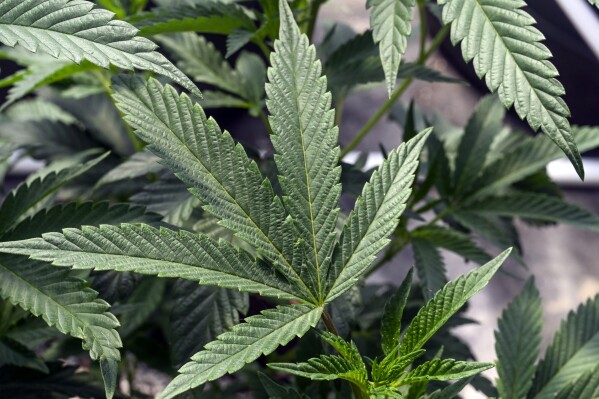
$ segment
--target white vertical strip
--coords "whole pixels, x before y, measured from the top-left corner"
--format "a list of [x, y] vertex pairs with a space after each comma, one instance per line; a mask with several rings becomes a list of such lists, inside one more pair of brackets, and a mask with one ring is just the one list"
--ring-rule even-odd
[[555, 0], [586, 43], [591, 49], [597, 58], [599, 60], [599, 18], [592, 8], [593, 6], [586, 0]]

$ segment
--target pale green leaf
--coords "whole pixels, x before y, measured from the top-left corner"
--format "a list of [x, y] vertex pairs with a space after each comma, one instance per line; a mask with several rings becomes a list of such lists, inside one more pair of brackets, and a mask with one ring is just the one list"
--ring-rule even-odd
[[321, 63], [317, 61], [315, 48], [310, 46], [307, 36], [301, 34], [287, 1], [280, 0], [281, 21], [279, 38], [275, 43], [275, 50], [270, 57], [272, 66], [268, 71], [269, 82], [266, 86], [267, 99], [266, 103], [270, 113], [269, 119], [273, 132], [271, 138], [275, 151], [275, 161], [280, 174], [279, 181], [285, 194], [284, 204], [298, 231], [298, 238], [302, 241], [307, 273], [306, 280], [310, 280], [317, 291], [320, 300], [324, 295], [324, 284], [336, 238], [336, 227], [339, 213], [338, 204], [341, 193], [338, 138], [338, 130], [334, 125], [334, 111], [331, 107], [331, 95], [327, 91], [326, 77], [321, 76]]
[[443, 7], [443, 22], [451, 25], [451, 39], [454, 44], [461, 42], [462, 54], [466, 61], [474, 60], [473, 64], [478, 77], [484, 78], [489, 89], [493, 92], [497, 91], [501, 102], [508, 108], [513, 106], [520, 117], [527, 120], [534, 130], [541, 128], [570, 159], [580, 177], [584, 176], [582, 161], [568, 122], [570, 112], [562, 97], [566, 91], [556, 78], [559, 74], [549, 59], [552, 53], [540, 42], [545, 38], [534, 26], [535, 21], [523, 8], [527, 4], [521, 0], [437, 0]]
[[[484, 172], [473, 186], [479, 187], [472, 197], [483, 197], [539, 171], [545, 168], [548, 163], [562, 157], [562, 153], [545, 137], [525, 138], [518, 136], [518, 140], [523, 143], [511, 151], [507, 152], [486, 167]], [[572, 128], [574, 137], [580, 151], [586, 151], [599, 146], [599, 128], [591, 127], [575, 127]]]
[[156, 38], [158, 42], [165, 48], [174, 59], [178, 67], [197, 82], [206, 83], [231, 93], [237, 93], [240, 85], [240, 76], [223, 57], [221, 53], [215, 48], [213, 44], [201, 36], [192, 32], [183, 33], [168, 35], [161, 35]]
[[599, 362], [599, 295], [579, 306], [576, 312], [570, 312], [566, 320], [562, 321], [560, 328], [556, 333], [543, 358], [539, 363], [528, 398], [541, 399], [554, 398], [562, 389], [585, 373], [594, 369]]
[[515, 217], [536, 219], [544, 221], [556, 222], [570, 225], [595, 231], [599, 231], [599, 216], [585, 209], [555, 197], [543, 194], [527, 193], [515, 193], [502, 196], [488, 198], [482, 201], [466, 205], [467, 211], [500, 216]]
[[590, 4], [597, 6], [599, 9], [599, 0], [589, 0]]
[[162, 159], [162, 163], [174, 172], [206, 206], [203, 208], [219, 218], [222, 225], [230, 229], [271, 261], [278, 270], [303, 291], [303, 296], [308, 297], [314, 296], [300, 277], [297, 269], [301, 268], [287, 254], [293, 252], [294, 234], [281, 201], [275, 196], [270, 182], [262, 177], [256, 163], [249, 160], [242, 147], [236, 144], [227, 132], [222, 133], [215, 120], [207, 118], [199, 105], [195, 104], [185, 95], [179, 95], [171, 86], [163, 86], [154, 79], [147, 82], [140, 78], [120, 77], [115, 80], [114, 87], [117, 105], [140, 138], [149, 144], [149, 149]]
[[413, 9], [415, 5], [415, 0], [367, 0], [367, 6], [370, 10], [370, 25], [373, 31], [374, 42], [379, 44], [381, 61], [385, 73], [389, 97], [391, 97], [395, 86], [396, 77], [400, 66], [401, 56], [405, 53], [407, 46], [407, 38], [411, 32], [411, 24]]
[[384, 354], [388, 354], [398, 347], [401, 331], [401, 321], [411, 288], [414, 268], [411, 268], [403, 282], [393, 295], [389, 299], [386, 303], [381, 321], [381, 343]]
[[435, 381], [443, 381], [456, 380], [469, 377], [494, 367], [492, 363], [471, 362], [459, 361], [451, 359], [435, 359], [422, 364], [402, 377], [396, 384], [398, 386], [411, 384], [420, 382]]
[[495, 347], [497, 355], [497, 371], [499, 375], [497, 382], [497, 388], [502, 399], [520, 399], [525, 397], [532, 385], [532, 380], [536, 367], [536, 361], [540, 351], [542, 323], [542, 307], [540, 295], [534, 284], [534, 279], [530, 278], [522, 291], [508, 306], [502, 313], [501, 317], [498, 321], [498, 329], [495, 333], [496, 342]]
[[405, 208], [405, 204], [411, 193], [411, 189], [421, 150], [432, 129], [427, 129], [397, 149], [392, 151], [364, 187], [362, 192], [344, 227], [340, 241], [334, 252], [332, 265], [329, 271], [328, 282], [330, 289], [327, 295], [327, 301], [331, 301], [345, 292], [361, 278], [375, 259], [377, 255], [389, 242], [388, 238], [396, 227], [400, 216]]
[[42, 51], [58, 59], [72, 61], [78, 64], [85, 60], [107, 69], [111, 65], [128, 70], [138, 69], [151, 71], [169, 78], [191, 91], [199, 95], [199, 91], [193, 82], [182, 73], [163, 56], [155, 51], [156, 45], [147, 39], [136, 37], [137, 29], [125, 22], [113, 20], [114, 14], [108, 11], [94, 8], [94, 4], [84, 0], [5, 0], [0, 3], [0, 42], [11, 47], [19, 45], [31, 52]]
[[107, 397], [111, 397], [110, 392], [114, 392], [114, 387], [118, 370], [116, 365], [120, 358], [121, 339], [116, 331], [119, 324], [115, 317], [107, 311], [110, 305], [97, 298], [97, 293], [88, 287], [85, 281], [72, 277], [69, 270], [55, 268], [47, 264], [32, 261], [22, 257], [0, 256], [0, 296], [38, 316], [42, 317], [49, 326], [53, 326], [61, 332], [83, 340], [83, 348], [89, 351], [91, 358], [115, 366], [104, 377]]
[[237, 289], [246, 292], [256, 292], [264, 295], [296, 300], [300, 299], [284, 278], [275, 272], [273, 268], [243, 252], [239, 251], [226, 241], [216, 241], [210, 238], [185, 231], [176, 232], [165, 228], [158, 229], [145, 225], [122, 224], [121, 227], [105, 225], [99, 227], [83, 226], [81, 230], [69, 228], [60, 233], [46, 233], [43, 237], [20, 241], [0, 243], [0, 252], [27, 255], [35, 259], [51, 262], [55, 265], [84, 269], [129, 271], [162, 277], [183, 278], [205, 284]]
[[159, 164], [159, 158], [148, 151], [135, 152], [129, 159], [128, 159], [108, 172], [96, 183], [96, 187], [124, 180], [133, 179], [145, 176], [149, 174], [155, 174], [164, 170], [163, 166]]
[[4, 111], [4, 114], [13, 121], [43, 121], [61, 122], [68, 125], [78, 123], [77, 119], [72, 115], [55, 104], [41, 98], [34, 98], [20, 101]]
[[466, 302], [486, 285], [508, 256], [511, 250], [508, 249], [488, 263], [448, 283], [418, 312], [406, 330], [400, 346], [400, 353], [409, 353], [420, 349]]
[[321, 315], [324, 308], [299, 305], [289, 305], [265, 310], [258, 315], [246, 318], [244, 322], [235, 326], [229, 331], [221, 335], [214, 341], [206, 345], [205, 349], [192, 357], [191, 361], [181, 368], [178, 375], [159, 396], [160, 399], [168, 399], [210, 381], [216, 380], [226, 374], [235, 372], [262, 355], [269, 354], [282, 345], [286, 344], [294, 338], [303, 336], [310, 328], [315, 326]]

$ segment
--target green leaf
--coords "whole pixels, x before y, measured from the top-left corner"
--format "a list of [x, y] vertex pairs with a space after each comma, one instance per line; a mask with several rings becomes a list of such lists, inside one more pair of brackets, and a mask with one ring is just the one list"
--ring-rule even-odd
[[37, 237], [48, 232], [59, 232], [65, 228], [72, 228], [84, 225], [89, 226], [98, 226], [102, 224], [131, 223], [157, 224], [160, 220], [160, 215], [148, 213], [144, 207], [121, 204], [112, 205], [108, 202], [96, 202], [71, 203], [64, 205], [57, 205], [51, 208], [42, 210], [29, 218], [22, 221], [13, 229], [1, 236], [3, 241], [14, 241]]
[[[480, 187], [471, 197], [483, 197], [537, 172], [545, 168], [548, 163], [561, 157], [561, 153], [546, 137], [528, 138], [517, 137], [519, 141], [524, 143], [504, 154], [485, 168], [484, 172], [473, 186]], [[591, 127], [575, 127], [573, 129], [573, 134], [579, 149], [584, 152], [599, 146], [599, 128]]]
[[474, 243], [468, 235], [455, 230], [440, 226], [430, 225], [432, 226], [424, 226], [416, 229], [411, 233], [413, 237], [427, 240], [436, 246], [449, 250], [467, 259], [480, 264], [490, 261], [491, 257], [487, 253]]
[[26, 212], [48, 196], [75, 178], [85, 173], [104, 159], [109, 154], [106, 154], [82, 164], [65, 168], [57, 172], [53, 172], [45, 176], [37, 178], [30, 182], [25, 182], [9, 193], [0, 207], [0, 232], [5, 232], [15, 227], [20, 219]]
[[415, 0], [367, 0], [367, 6], [370, 10], [370, 25], [373, 31], [374, 42], [379, 44], [381, 61], [385, 73], [389, 98], [394, 90], [397, 73], [400, 65], [401, 57], [405, 52], [407, 47], [407, 38], [411, 32], [411, 24], [413, 9], [415, 5]]
[[107, 303], [97, 298], [97, 293], [88, 287], [85, 281], [72, 277], [70, 270], [61, 269], [39, 262], [35, 262], [22, 257], [0, 256], [0, 296], [38, 316], [42, 317], [47, 324], [56, 328], [61, 332], [83, 340], [83, 348], [89, 351], [92, 359], [114, 365], [107, 374], [103, 374], [108, 399], [114, 391], [118, 369], [116, 365], [120, 358], [119, 348], [122, 344], [116, 329], [119, 325], [117, 319], [107, 311], [109, 307]]
[[403, 282], [393, 295], [389, 299], [386, 303], [381, 321], [381, 343], [384, 354], [388, 354], [398, 347], [401, 331], [401, 321], [411, 288], [413, 277], [413, 268], [411, 268]]
[[400, 344], [400, 353], [409, 353], [420, 349], [468, 300], [484, 287], [509, 255], [511, 249], [508, 249], [486, 264], [446, 284], [425, 306], [421, 308], [408, 327]]
[[219, 335], [239, 323], [240, 315], [247, 313], [249, 306], [249, 298], [246, 293], [220, 288], [200, 286], [193, 282], [179, 279], [173, 288], [173, 308], [170, 319], [172, 360], [175, 365], [179, 366], [187, 360], [209, 342], [213, 341]]
[[296, 286], [303, 291], [302, 296], [315, 299], [313, 294], [300, 277], [298, 271], [300, 267], [287, 254], [293, 253], [294, 234], [281, 201], [275, 196], [270, 182], [262, 177], [256, 163], [249, 160], [242, 147], [236, 144], [227, 132], [222, 133], [215, 121], [206, 117], [202, 109], [185, 95], [179, 95], [171, 86], [163, 86], [154, 79], [147, 82], [140, 78], [130, 77], [116, 78], [113, 87], [115, 91], [114, 97], [127, 122], [134, 128], [137, 135], [149, 145], [149, 150], [162, 158], [162, 163], [174, 172], [205, 205], [204, 209], [221, 219], [221, 224], [234, 232], [272, 262], [275, 267]]
[[494, 363], [469, 362], [446, 359], [443, 360], [435, 359], [422, 364], [407, 374], [396, 383], [397, 386], [406, 385], [420, 382], [435, 381], [443, 381], [456, 380], [472, 376], [494, 367]]
[[27, 70], [27, 74], [10, 89], [6, 101], [2, 107], [8, 106], [36, 89], [68, 78], [76, 74], [87, 71], [93, 70], [98, 68], [92, 63], [87, 61], [83, 61], [79, 64], [74, 63], [67, 61], [58, 60], [49, 56], [42, 56], [38, 62], [29, 66]]
[[96, 187], [125, 180], [139, 178], [147, 175], [148, 174], [155, 174], [164, 170], [163, 166], [159, 164], [159, 158], [148, 151], [135, 152], [129, 159], [128, 159], [108, 172], [96, 183]]
[[428, 300], [447, 283], [446, 270], [443, 258], [437, 247], [429, 240], [421, 238], [413, 238], [411, 241], [415, 265], [424, 298]]
[[599, 295], [579, 306], [576, 312], [570, 312], [566, 320], [562, 322], [560, 327], [546, 351], [543, 359], [539, 363], [528, 398], [540, 399], [553, 398], [565, 387], [583, 374], [594, 369], [599, 361]]
[[502, 196], [489, 198], [472, 204], [466, 205], [468, 211], [501, 216], [528, 218], [561, 223], [570, 225], [595, 231], [599, 231], [599, 217], [591, 212], [561, 199], [543, 194], [527, 193], [515, 193]]
[[273, 369], [279, 371], [296, 375], [318, 381], [327, 381], [339, 379], [346, 380], [360, 387], [362, 391], [368, 391], [368, 378], [362, 369], [340, 356], [334, 355], [322, 355], [317, 358], [310, 359], [306, 362], [296, 363], [269, 363], [268, 366]]
[[77, 123], [77, 119], [72, 115], [55, 104], [41, 98], [34, 98], [20, 101], [4, 111], [4, 114], [13, 121], [42, 121], [61, 122], [68, 125]]
[[524, 398], [532, 385], [532, 380], [536, 367], [535, 363], [540, 351], [542, 323], [542, 305], [540, 295], [534, 283], [534, 279], [530, 278], [519, 295], [513, 300], [503, 312], [498, 322], [498, 329], [495, 333], [496, 342], [495, 347], [498, 359], [497, 364], [497, 371], [499, 375], [497, 386], [501, 399], [517, 399]]
[[458, 381], [446, 387], [441, 390], [436, 390], [430, 394], [429, 399], [453, 399], [458, 396], [459, 393], [469, 384], [473, 377], [469, 378], [466, 378]]
[[129, 336], [144, 323], [154, 312], [162, 302], [166, 283], [165, 279], [151, 278], [147, 278], [139, 284], [131, 294], [123, 306], [125, 312], [118, 312], [118, 308], [113, 308], [113, 312], [117, 315], [121, 324], [119, 331], [122, 338], [125, 339]]
[[534, 26], [535, 20], [521, 8], [527, 4], [522, 0], [507, 0], [499, 2], [487, 0], [437, 0], [443, 7], [443, 23], [452, 24], [451, 37], [453, 44], [461, 43], [463, 57], [467, 61], [474, 60], [473, 65], [478, 76], [485, 79], [487, 85], [491, 92], [497, 91], [501, 101], [508, 109], [513, 105], [519, 116], [527, 121], [534, 130], [541, 128], [544, 133], [552, 139], [571, 161], [580, 177], [585, 177], [580, 154], [575, 142], [568, 119], [570, 112], [562, 97], [566, 91], [556, 78], [559, 74], [549, 59], [552, 53], [540, 42], [545, 38]]
[[329, 291], [327, 295], [327, 301], [331, 301], [341, 295], [357, 282], [364, 274], [375, 259], [377, 255], [389, 242], [388, 236], [393, 232], [404, 209], [405, 204], [411, 193], [411, 189], [421, 150], [432, 129], [427, 129], [389, 154], [387, 158], [373, 174], [370, 180], [364, 187], [361, 195], [356, 202], [354, 209], [349, 216], [342, 233], [340, 241], [333, 254], [332, 266], [329, 271], [328, 279]]
[[7, 337], [2, 337], [0, 340], [0, 366], [11, 365], [29, 368], [45, 373], [49, 372], [48, 368], [45, 364], [35, 353], [19, 343]]
[[590, 4], [595, 5], [595, 6], [599, 7], [599, 0], [589, 0]]
[[144, 187], [143, 190], [138, 192], [130, 198], [131, 202], [147, 207], [148, 210], [162, 215], [165, 222], [176, 226], [183, 226], [190, 218], [194, 210], [200, 206], [201, 202], [198, 198], [192, 195], [184, 184], [171, 173], [164, 175], [157, 181]]
[[558, 399], [596, 399], [599, 394], [599, 365], [593, 369], [588, 371], [583, 374], [576, 380], [561, 390], [555, 398]]
[[485, 161], [494, 139], [502, 129], [502, 124], [505, 114], [505, 110], [494, 96], [489, 96], [481, 100], [466, 126], [458, 148], [455, 164], [454, 177], [455, 195], [458, 196], [464, 192], [469, 191], [478, 175], [482, 172]]
[[174, 59], [178, 67], [197, 82], [206, 83], [231, 93], [237, 93], [240, 85], [240, 76], [229, 64], [223, 57], [221, 53], [215, 48], [213, 44], [201, 36], [192, 32], [158, 36], [156, 39], [169, 53]]
[[206, 1], [201, 3], [160, 6], [155, 8], [150, 11], [130, 17], [128, 21], [138, 28], [141, 36], [148, 36], [166, 33], [192, 31], [206, 33], [223, 34], [227, 35], [240, 28], [255, 30], [255, 26], [247, 9], [235, 3], [215, 1]]
[[275, 159], [278, 170], [281, 174], [279, 181], [285, 194], [284, 204], [294, 222], [305, 258], [307, 277], [316, 289], [319, 299], [323, 300], [325, 280], [336, 238], [336, 228], [339, 212], [338, 205], [341, 192], [338, 137], [338, 130], [334, 125], [335, 115], [331, 105], [331, 95], [327, 91], [326, 77], [321, 76], [321, 63], [317, 61], [315, 48], [310, 46], [307, 36], [301, 34], [287, 1], [280, 0], [281, 24], [279, 38], [275, 43], [268, 75], [269, 82], [266, 86], [267, 99], [266, 103], [270, 113], [269, 119], [273, 132], [271, 138], [275, 151]]
[[191, 361], [185, 365], [179, 370], [179, 374], [167, 387], [158, 398], [163, 399], [168, 399], [208, 382], [237, 371], [260, 356], [269, 354], [282, 345], [286, 344], [294, 338], [303, 336], [310, 328], [315, 326], [321, 315], [324, 308], [300, 305], [289, 305], [265, 310], [258, 315], [246, 318], [244, 322], [235, 326], [229, 331], [219, 336], [216, 341], [209, 343], [204, 350], [193, 356]]
[[200, 103], [203, 109], [224, 108], [238, 108], [247, 109], [251, 107], [251, 104], [244, 100], [236, 96], [228, 94], [224, 92], [207, 90], [203, 90], [203, 97]]
[[350, 362], [354, 367], [358, 367], [362, 369], [366, 374], [366, 367], [363, 360], [357, 347], [353, 341], [349, 342], [346, 341], [342, 338], [337, 335], [327, 332], [318, 332], [319, 336], [326, 342], [334, 348], [342, 357]]
[[269, 266], [236, 249], [230, 244], [222, 240], [216, 241], [210, 238], [185, 231], [176, 232], [165, 228], [158, 229], [145, 225], [122, 224], [121, 227], [105, 225], [99, 227], [83, 226], [81, 230], [69, 228], [60, 233], [47, 233], [41, 238], [19, 241], [0, 243], [0, 252], [27, 255], [35, 259], [51, 262], [55, 265], [84, 269], [129, 271], [162, 277], [183, 278], [205, 284], [237, 289], [246, 292], [256, 292], [263, 295], [295, 300], [301, 300], [283, 277], [279, 275]]
[[163, 56], [155, 51], [156, 45], [147, 39], [136, 37], [137, 29], [125, 22], [112, 20], [114, 14], [108, 11], [94, 8], [93, 3], [82, 0], [60, 0], [56, 1], [34, 0], [5, 0], [0, 5], [0, 42], [11, 47], [19, 45], [31, 52], [41, 51], [61, 60], [68, 60], [79, 64], [84, 60], [107, 69], [112, 65], [127, 70], [139, 69], [151, 71], [169, 78], [198, 95], [200, 90], [192, 82]]

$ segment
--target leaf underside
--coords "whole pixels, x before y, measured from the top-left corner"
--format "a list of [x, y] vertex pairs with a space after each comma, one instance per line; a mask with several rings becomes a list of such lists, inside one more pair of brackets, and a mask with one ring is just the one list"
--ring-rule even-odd
[[113, 20], [114, 14], [102, 9], [94, 9], [94, 3], [82, 0], [4, 0], [0, 5], [0, 42], [11, 47], [19, 45], [31, 52], [41, 51], [59, 59], [81, 63], [84, 59], [107, 70], [111, 65], [128, 70], [148, 70], [172, 79], [194, 93], [200, 95], [196, 85], [173, 65], [162, 55], [155, 51], [156, 45], [147, 39], [136, 37], [137, 29], [125, 22]]
[[527, 4], [521, 0], [437, 0], [443, 7], [443, 20], [445, 24], [451, 24], [451, 39], [454, 44], [461, 42], [462, 54], [466, 61], [473, 61], [474, 68], [480, 79], [484, 78], [489, 89], [493, 92], [497, 91], [501, 102], [508, 108], [513, 106], [520, 117], [527, 120], [530, 126], [535, 130], [540, 129], [555, 142], [571, 161], [580, 177], [585, 177], [581, 157], [572, 134], [569, 122], [570, 111], [561, 97], [565, 94], [564, 88], [556, 78], [559, 74], [549, 59], [552, 53], [540, 42], [545, 38], [534, 26], [535, 20], [521, 8]]

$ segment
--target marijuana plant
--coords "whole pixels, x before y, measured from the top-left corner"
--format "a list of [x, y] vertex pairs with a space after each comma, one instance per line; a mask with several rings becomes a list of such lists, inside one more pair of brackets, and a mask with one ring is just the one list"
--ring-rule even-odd
[[[309, 43], [322, 0], [260, 0], [255, 7], [232, 1], [160, 1], [148, 12], [146, 0], [98, 0], [97, 5], [85, 0], [0, 0], [0, 53], [25, 68], [0, 81], [0, 87], [11, 86], [0, 122], [0, 173], [4, 177], [13, 158], [25, 153], [47, 164], [7, 194], [0, 207], [0, 393], [4, 397], [45, 397], [98, 396], [91, 372], [87, 379], [54, 361], [70, 355], [81, 356], [61, 334], [77, 338], [99, 367], [107, 398], [117, 395], [117, 382], [133, 372], [131, 362], [121, 362], [121, 347], [161, 372], [172, 373], [170, 363], [181, 368], [159, 397], [202, 394], [217, 398], [251, 393], [256, 397], [454, 398], [468, 383], [490, 396], [505, 398], [593, 398], [599, 391], [597, 340], [599, 336], [599, 296], [569, 315], [540, 362], [541, 302], [532, 279], [504, 312], [497, 331], [497, 389], [480, 374], [495, 364], [475, 362], [467, 346], [449, 332], [452, 327], [469, 322], [461, 313], [468, 300], [485, 286], [509, 256], [524, 264], [515, 218], [537, 226], [560, 222], [599, 232], [599, 216], [565, 201], [544, 170], [545, 165], [565, 153], [583, 176], [579, 151], [599, 146], [599, 130], [592, 127], [570, 127], [562, 89], [541, 36], [520, 0], [440, 0], [442, 22], [451, 27], [451, 37], [495, 95], [482, 99], [464, 130], [423, 114], [416, 105], [392, 109], [391, 116], [404, 130], [404, 143], [386, 154], [377, 170], [365, 170], [363, 158], [351, 166], [341, 160], [393, 106], [414, 79], [460, 83], [424, 65], [450, 29], [444, 28], [426, 48], [426, 7], [439, 11], [424, 0], [368, 0], [371, 31], [346, 37], [333, 27], [317, 48]], [[385, 81], [390, 99], [342, 151], [339, 146], [338, 126], [344, 100], [362, 84]], [[258, 149], [239, 144], [204, 111], [213, 108], [242, 108], [265, 123], [275, 156], [260, 156]], [[364, 284], [364, 279], [411, 244], [415, 266], [398, 289]], [[447, 281], [441, 248], [482, 266], [452, 281]], [[420, 53], [415, 63], [402, 62], [415, 7], [421, 16]], [[534, 138], [503, 126], [505, 107], [512, 107], [534, 130], [541, 129], [547, 137]], [[227, 35], [226, 57], [200, 32]], [[505, 251], [494, 258], [473, 241], [479, 238]], [[356, 200], [347, 216], [340, 206], [343, 193]], [[175, 64], [171, 63], [148, 37], [161, 44]], [[236, 384], [222, 384], [223, 377], [235, 373]], [[419, 290], [413, 289], [413, 273], [418, 275]], [[123, 74], [136, 69], [146, 75]], [[174, 83], [192, 94], [178, 92]]]

